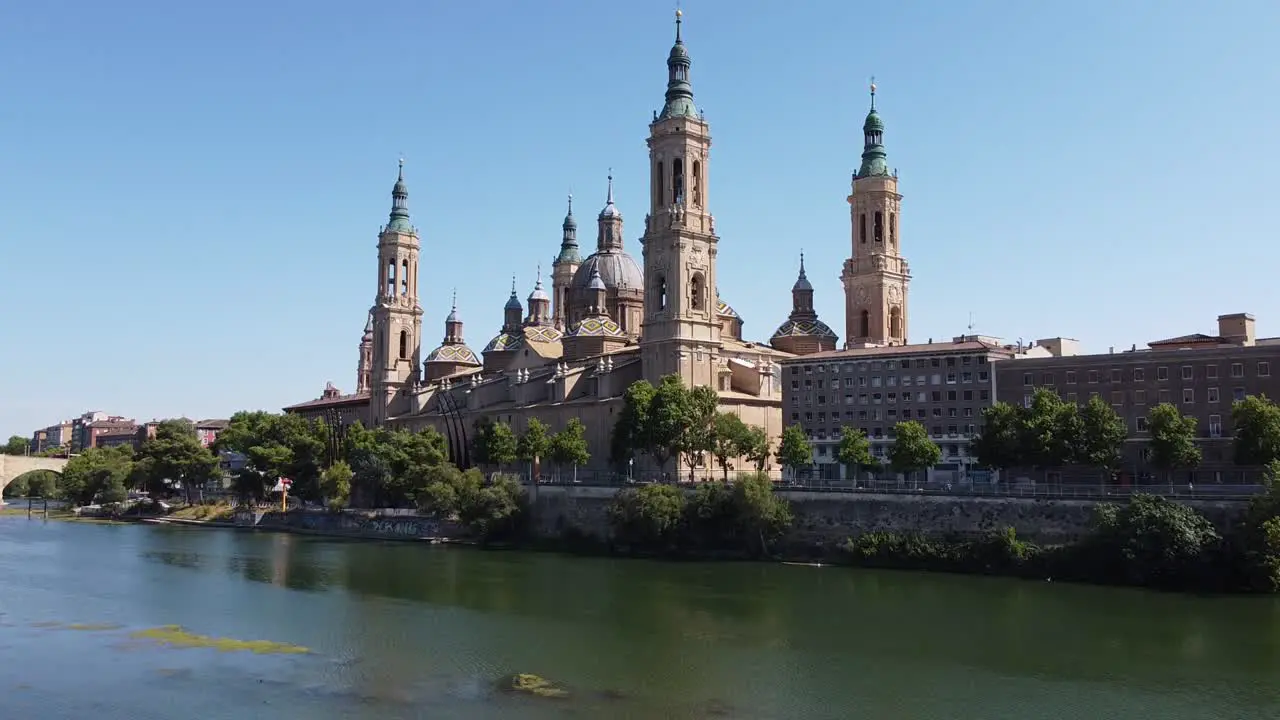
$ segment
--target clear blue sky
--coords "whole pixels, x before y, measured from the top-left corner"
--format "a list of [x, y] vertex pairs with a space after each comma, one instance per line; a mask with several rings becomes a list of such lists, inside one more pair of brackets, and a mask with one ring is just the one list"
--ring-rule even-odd
[[[375, 289], [375, 234], [387, 216], [397, 157], [406, 156], [411, 212], [424, 240], [421, 283], [427, 346], [438, 343], [454, 286], [470, 344], [478, 350], [497, 329], [513, 272], [523, 299], [557, 250], [566, 192], [574, 193], [587, 248], [612, 166], [630, 250], [638, 256], [644, 211], [647, 123], [661, 103], [672, 36], [672, 2], [603, 3], [588, 0], [348, 3], [331, 0], [202, 3], [47, 1], [9, 4], [0, 23], [0, 64], [6, 68], [0, 131], [0, 434], [23, 433], [92, 408], [135, 417], [214, 417], [314, 398], [328, 379], [351, 391], [359, 338]], [[1275, 170], [1279, 166], [1280, 8], [1274, 2], [765, 2], [754, 0], [686, 0], [684, 7], [696, 102], [705, 109], [715, 141], [708, 179], [720, 240], [720, 294], [746, 318], [746, 335], [764, 341], [788, 313], [798, 252], [805, 249], [821, 317], [844, 335], [839, 267], [849, 252], [848, 179], [858, 164], [868, 76], [876, 75], [890, 162], [901, 174], [903, 250], [911, 263], [910, 335], [915, 342], [962, 333], [972, 312], [977, 331], [1011, 339], [1070, 335], [1096, 351], [1214, 327], [1218, 313], [1253, 311], [1264, 334], [1280, 334], [1280, 301], [1269, 282], [1280, 265]]]

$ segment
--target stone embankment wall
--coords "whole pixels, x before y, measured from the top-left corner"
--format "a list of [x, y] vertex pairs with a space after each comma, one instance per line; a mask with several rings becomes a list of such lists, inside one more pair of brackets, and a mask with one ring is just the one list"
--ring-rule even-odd
[[240, 526], [300, 531], [326, 535], [336, 535], [369, 538], [404, 539], [446, 539], [458, 537], [462, 534], [454, 523], [433, 518], [395, 513], [347, 511], [340, 513], [318, 512], [292, 512], [286, 515], [273, 511], [264, 512], [240, 511], [235, 515], [235, 523]]
[[[803, 544], [832, 544], [869, 532], [880, 532], [976, 535], [1012, 526], [1020, 536], [1046, 545], [1074, 540], [1089, 531], [1094, 508], [1100, 503], [1093, 500], [1058, 500], [1022, 498], [788, 491], [779, 494], [791, 502], [795, 520], [788, 542]], [[611, 488], [540, 486], [533, 501], [534, 531], [543, 536], [554, 536], [570, 528], [602, 537], [608, 534], [607, 510], [615, 491]], [[1190, 501], [1192, 505], [1223, 531], [1230, 528], [1243, 514], [1247, 503], [1236, 501]]]

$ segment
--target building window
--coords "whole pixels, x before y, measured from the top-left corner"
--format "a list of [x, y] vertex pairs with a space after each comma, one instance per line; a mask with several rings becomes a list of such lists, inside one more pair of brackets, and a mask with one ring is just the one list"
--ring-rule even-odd
[[1065, 381], [1068, 384], [1076, 384], [1077, 380], [1077, 376], [1075, 371], [1067, 371]]
[[1145, 417], [1140, 416], [1135, 418], [1135, 428], [1137, 432], [1144, 432], [1148, 431], [1147, 420]]
[[889, 215], [889, 240], [891, 245], [896, 244], [896, 213], [892, 212]]
[[402, 330], [399, 339], [399, 355], [400, 359], [408, 359], [408, 336], [407, 331]]
[[1032, 395], [1027, 394], [1023, 396], [1023, 408], [1030, 408], [1032, 404]]
[[1134, 404], [1141, 405], [1146, 403], [1146, 389], [1139, 389], [1134, 391]]
[[695, 160], [693, 164], [693, 174], [692, 178], [694, 193], [694, 205], [697, 207], [703, 207], [702, 190], [702, 178], [701, 165], [699, 161]]
[[1122, 371], [1119, 369], [1112, 369], [1110, 372], [1110, 378], [1112, 383], [1122, 383]]
[[1042, 373], [1041, 384], [1048, 386], [1054, 384], [1054, 374], [1047, 372]]
[[1167, 381], [1169, 378], [1168, 368], [1163, 366], [1157, 368], [1157, 381]]
[[1233, 401], [1237, 401], [1236, 402], [1244, 400], [1246, 396], [1244, 387], [1237, 387], [1233, 389]]
[[883, 241], [883, 216], [881, 211], [874, 211], [874, 226], [873, 230], [874, 234], [874, 242], [879, 243]]
[[1099, 372], [1096, 370], [1088, 370], [1088, 382], [1092, 384], [1099, 382]]
[[865, 309], [860, 312], [860, 337], [870, 337], [870, 319], [868, 310]]
[[1182, 392], [1182, 402], [1185, 404], [1190, 404], [1194, 403], [1194, 390], [1190, 388], [1184, 388]]
[[978, 377], [980, 382], [989, 382], [989, 371], [980, 371]]
[[1170, 400], [1170, 391], [1166, 389], [1162, 389], [1158, 391], [1158, 403], [1168, 403]]
[[1218, 365], [1207, 365], [1205, 368], [1206, 379], [1218, 379]]
[[[658, 275], [655, 282], [656, 301], [657, 309], [661, 311], [665, 310], [667, 306], [667, 284], [664, 275]], [[808, 372], [808, 367], [805, 371]]]
[[1208, 427], [1209, 437], [1214, 438], [1218, 438], [1222, 436], [1222, 429], [1221, 416], [1216, 414], [1209, 416], [1208, 423]]
[[1066, 393], [1066, 401], [1070, 403], [1077, 403], [1077, 393], [1073, 392]]
[[1034, 378], [1032, 373], [1024, 373], [1023, 378], [1023, 386], [1029, 387], [1033, 385]]
[[1135, 368], [1133, 371], [1133, 378], [1134, 382], [1144, 382], [1145, 378], [1145, 374], [1143, 368]]
[[407, 296], [409, 293], [409, 264], [407, 259], [402, 261], [401, 276], [400, 280], [401, 284], [401, 295]]
[[1181, 366], [1181, 380], [1188, 381], [1193, 379], [1193, 368], [1190, 366]]
[[1111, 404], [1117, 406], [1122, 405], [1124, 401], [1124, 391], [1111, 391]]
[[684, 185], [684, 174], [683, 159], [678, 157], [672, 160], [672, 204], [679, 204], [683, 201]]
[[702, 311], [704, 308], [704, 299], [705, 291], [703, 277], [701, 273], [696, 273], [691, 277], [690, 288], [690, 293], [691, 309], [697, 311]]
[[1270, 374], [1269, 369], [1269, 362], [1265, 361], [1259, 361], [1257, 367], [1257, 375], [1260, 377], [1269, 377]]
[[1241, 363], [1233, 363], [1230, 369], [1232, 379], [1233, 378], [1240, 378], [1244, 377], [1243, 364]]
[[656, 166], [656, 170], [655, 177], [656, 181], [655, 192], [655, 203], [661, 206], [665, 204], [664, 169], [664, 165], [660, 160]]
[[1210, 403], [1218, 403], [1220, 398], [1219, 397], [1219, 388], [1215, 387], [1207, 388], [1207, 401]]

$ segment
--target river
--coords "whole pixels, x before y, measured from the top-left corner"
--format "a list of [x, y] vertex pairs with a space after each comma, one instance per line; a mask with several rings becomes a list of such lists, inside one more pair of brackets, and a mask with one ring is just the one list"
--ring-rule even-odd
[[[409, 543], [342, 541], [292, 535], [159, 526], [86, 524], [3, 517], [0, 521], [0, 717], [117, 719], [540, 718], [929, 720], [1268, 719], [1280, 717], [1280, 602], [1270, 598], [1206, 598], [1002, 579], [740, 563], [667, 563], [434, 547]], [[257, 653], [165, 646], [133, 634], [169, 624], [209, 637], [275, 641], [307, 647], [308, 654]], [[496, 691], [497, 679], [515, 673], [537, 673], [571, 692], [565, 700]]]

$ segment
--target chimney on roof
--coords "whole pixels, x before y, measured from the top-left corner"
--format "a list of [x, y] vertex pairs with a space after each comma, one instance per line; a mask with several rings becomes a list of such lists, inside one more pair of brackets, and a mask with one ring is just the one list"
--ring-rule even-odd
[[1218, 334], [1232, 344], [1244, 346], [1255, 346], [1255, 318], [1249, 313], [1236, 313], [1234, 314], [1220, 315], [1218, 319]]
[[932, 344], [933, 343], [933, 339], [931, 338], [928, 339], [928, 344]]
[[1115, 347], [1113, 346], [1109, 346], [1109, 354], [1114, 354], [1115, 352]]

